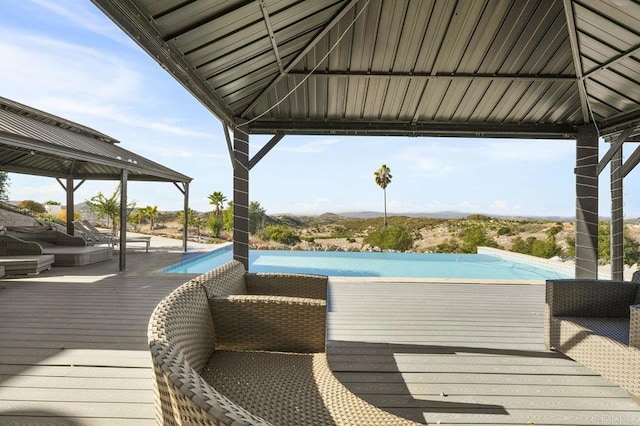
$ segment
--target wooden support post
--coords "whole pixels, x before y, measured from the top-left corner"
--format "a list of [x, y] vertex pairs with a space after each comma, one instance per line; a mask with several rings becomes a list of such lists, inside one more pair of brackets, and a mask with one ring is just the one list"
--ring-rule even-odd
[[234, 135], [233, 158], [235, 165], [233, 168], [233, 208], [234, 212], [233, 221], [233, 258], [238, 261], [244, 264], [246, 270], [249, 271], [249, 135], [241, 128], [240, 123], [237, 123], [233, 131]]
[[598, 135], [594, 126], [588, 125], [579, 127], [576, 142], [576, 166], [575, 170], [576, 178], [576, 247], [575, 270], [576, 278], [596, 279], [598, 272], [598, 176], [597, 172], [598, 166]]
[[610, 173], [611, 175], [611, 213], [610, 236], [611, 279], [616, 280], [623, 280], [624, 274], [623, 237], [624, 233], [623, 200], [623, 178], [622, 174], [623, 154], [622, 147], [612, 156]]

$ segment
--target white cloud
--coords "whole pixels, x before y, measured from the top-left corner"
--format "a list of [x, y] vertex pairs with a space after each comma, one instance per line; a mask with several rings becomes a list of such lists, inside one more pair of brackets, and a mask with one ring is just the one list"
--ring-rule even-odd
[[285, 204], [272, 206], [268, 210], [268, 214], [275, 213], [273, 214], [284, 213], [311, 214], [319, 214], [327, 212], [332, 212], [341, 211], [341, 206], [334, 203], [330, 198], [322, 197], [306, 202], [300, 202], [292, 204]]
[[[14, 201], [33, 200], [42, 203], [51, 200], [58, 200], [65, 197], [64, 191], [60, 185], [56, 183], [52, 184], [33, 186], [21, 186], [17, 189], [12, 190], [11, 185], [9, 188], [9, 198]], [[12, 174], [11, 181], [16, 181]]]
[[[503, 213], [512, 213], [520, 211], [522, 206], [518, 204], [514, 205], [510, 204], [507, 200], [494, 200], [489, 207], [490, 211], [494, 212]], [[540, 206], [538, 206], [538, 210], [540, 210]]]
[[137, 64], [132, 64], [106, 52], [76, 44], [5, 28], [0, 30], [0, 57], [9, 59], [0, 62], [0, 84], [2, 95], [15, 100], [75, 121], [87, 122], [87, 116], [143, 129], [184, 137], [212, 139], [212, 132], [195, 130], [179, 125], [174, 118], [162, 118], [156, 114], [150, 119], [138, 112], [150, 110], [143, 104], [149, 101], [149, 94], [145, 89], [145, 76], [136, 69]]
[[58, 0], [54, 1], [42, 0], [30, 0], [30, 2], [38, 7], [46, 9], [53, 14], [64, 20], [69, 24], [100, 35], [120, 43], [133, 46], [133, 41], [129, 38], [119, 29], [113, 24], [109, 24], [89, 2], [80, 2], [76, 0]]
[[456, 168], [450, 156], [442, 155], [439, 144], [427, 143], [425, 145], [417, 146], [413, 146], [398, 150], [394, 156], [394, 160], [402, 161], [407, 164], [410, 170], [417, 171], [423, 175], [434, 176], [443, 176], [450, 175]]
[[470, 143], [470, 148], [467, 153], [478, 158], [501, 163], [524, 162], [531, 162], [547, 164], [575, 157], [575, 142], [568, 140], [543, 140], [537, 141], [533, 140], [512, 140], [496, 141], [490, 140], [486, 142], [475, 143]]
[[455, 209], [460, 211], [467, 212], [472, 212], [478, 210], [479, 206], [479, 205], [470, 201], [465, 200], [458, 204], [457, 205]]

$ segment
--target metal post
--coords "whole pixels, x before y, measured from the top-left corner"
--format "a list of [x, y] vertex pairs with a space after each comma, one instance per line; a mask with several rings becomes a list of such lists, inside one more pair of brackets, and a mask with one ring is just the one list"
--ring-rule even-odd
[[184, 212], [183, 235], [183, 252], [187, 252], [188, 228], [188, 221], [189, 199], [189, 183], [185, 181], [184, 186]]
[[119, 244], [120, 248], [119, 257], [119, 270], [122, 271], [126, 270], [126, 234], [127, 212], [127, 187], [128, 171], [123, 168], [121, 176], [121, 189], [120, 212], [120, 227]]
[[624, 230], [623, 217], [623, 178], [622, 174], [623, 154], [621, 147], [613, 156], [611, 162], [611, 213], [610, 236], [611, 279], [616, 280], [624, 280], [623, 234]]
[[246, 270], [249, 271], [249, 219], [248, 215], [249, 211], [249, 136], [237, 124], [234, 129], [234, 141], [233, 152], [235, 165], [233, 169], [233, 245], [234, 259], [244, 264]]
[[588, 125], [579, 127], [576, 142], [576, 166], [575, 170], [576, 178], [576, 245], [575, 274], [576, 278], [596, 279], [598, 271], [598, 176], [597, 172], [598, 166], [598, 135], [594, 126]]
[[74, 217], [74, 179], [70, 177], [71, 178], [67, 178], [65, 190], [66, 190], [66, 208], [67, 234], [71, 235], [75, 234], [73, 223]]

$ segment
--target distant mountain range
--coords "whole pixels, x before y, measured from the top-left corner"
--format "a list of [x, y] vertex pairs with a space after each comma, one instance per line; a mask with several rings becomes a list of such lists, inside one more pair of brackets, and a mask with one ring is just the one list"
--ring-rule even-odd
[[[455, 211], [442, 211], [438, 212], [421, 212], [399, 213], [387, 213], [388, 216], [399, 216], [429, 218], [444, 219], [462, 219], [476, 213], [470, 213]], [[385, 216], [383, 212], [369, 211], [351, 211], [353, 212], [325, 213], [316, 215], [284, 214], [275, 214], [269, 216], [281, 216], [302, 217], [330, 215], [351, 218], [376, 218]], [[515, 220], [529, 220], [534, 219], [551, 221], [568, 222], [575, 221], [575, 217], [561, 216], [526, 216], [504, 215], [487, 214], [481, 213], [484, 215], [496, 218]], [[608, 218], [601, 218], [604, 220], [608, 220]]]

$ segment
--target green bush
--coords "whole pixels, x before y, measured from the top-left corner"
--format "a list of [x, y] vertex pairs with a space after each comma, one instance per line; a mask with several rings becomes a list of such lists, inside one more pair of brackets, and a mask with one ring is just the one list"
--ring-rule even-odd
[[[598, 244], [599, 264], [607, 264], [611, 262], [610, 253], [611, 238], [610, 235], [610, 222], [600, 222], [598, 228]], [[623, 232], [623, 250], [624, 264], [631, 266], [637, 263], [640, 259], [640, 247], [638, 243], [630, 237], [628, 236], [627, 232]]]
[[496, 230], [498, 236], [507, 235], [513, 235], [513, 231], [512, 230], [509, 226], [505, 225], [500, 227]]
[[384, 250], [392, 250], [405, 251], [410, 250], [413, 246], [413, 240], [410, 232], [403, 228], [395, 225], [391, 225], [374, 231], [364, 238], [364, 243], [376, 246]]
[[348, 230], [343, 226], [336, 226], [332, 231], [329, 238], [352, 238], [353, 236], [353, 232], [349, 230]]
[[478, 246], [492, 247], [497, 248], [498, 244], [490, 237], [489, 237], [483, 227], [479, 226], [472, 226], [462, 232], [460, 236], [463, 243], [460, 249], [461, 253], [476, 253]]
[[435, 247], [434, 252], [439, 253], [459, 253], [461, 248], [460, 244], [458, 240], [454, 238], [451, 238], [440, 244]]
[[207, 220], [207, 226], [211, 232], [212, 236], [219, 237], [220, 233], [224, 228], [224, 224], [223, 219], [221, 215], [210, 215]]
[[282, 226], [273, 225], [269, 225], [264, 228], [260, 234], [261, 238], [265, 240], [275, 241], [282, 244], [293, 245], [301, 241], [300, 237], [296, 233], [290, 229]]
[[519, 237], [514, 238], [511, 251], [543, 258], [549, 258], [560, 255], [562, 251], [561, 247], [557, 245], [555, 237], [551, 236], [544, 240], [539, 240], [534, 237], [529, 237], [525, 240], [518, 236]]

